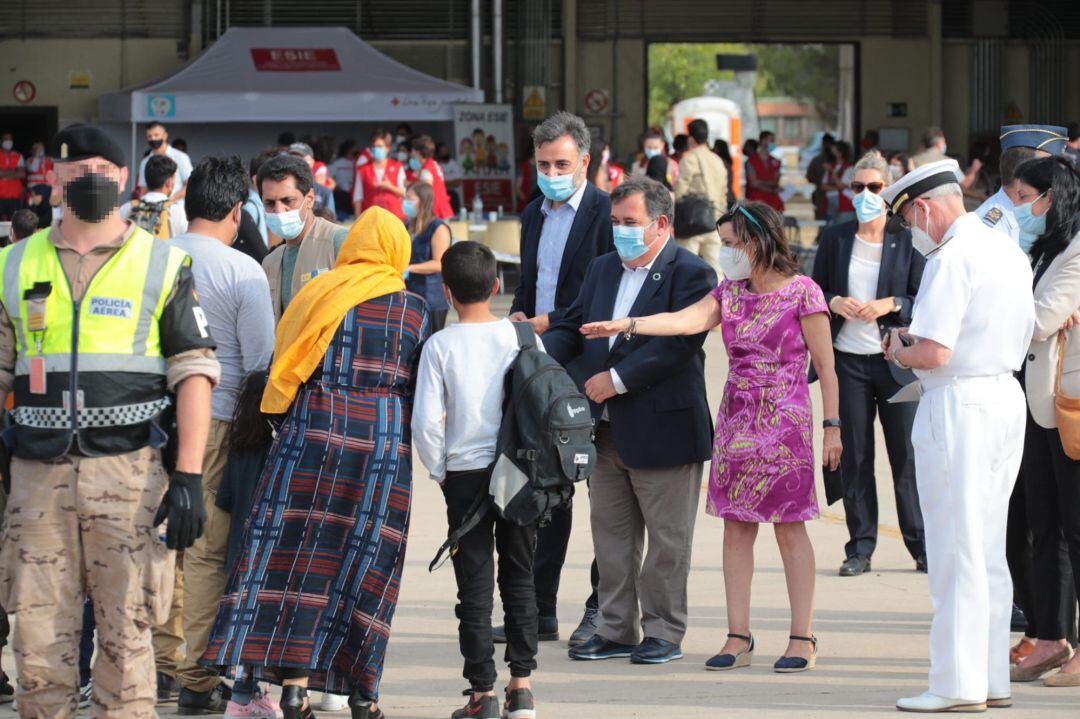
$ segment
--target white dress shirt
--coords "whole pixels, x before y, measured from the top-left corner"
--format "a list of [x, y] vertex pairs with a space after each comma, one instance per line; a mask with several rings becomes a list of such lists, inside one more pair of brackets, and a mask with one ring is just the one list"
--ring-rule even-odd
[[[613, 319], [620, 319], [628, 316], [656, 260], [662, 250], [663, 244], [656, 256], [645, 266], [634, 268], [623, 265], [623, 272], [620, 279], [613, 311]], [[616, 371], [613, 367], [610, 371], [613, 384], [618, 394], [625, 394], [627, 389]], [[609, 349], [613, 347], [618, 335], [608, 338]]]
[[[168, 144], [164, 154], [176, 163], [177, 169], [174, 175], [174, 194], [178, 193], [185, 185], [193, 170], [193, 166], [189, 156], [184, 152]], [[151, 152], [142, 158], [139, 168], [137, 185], [141, 188], [147, 189], [145, 177], [145, 169], [148, 159], [155, 154]]]
[[[848, 283], [848, 295], [862, 304], [876, 299], [883, 247], [882, 243], [869, 243], [856, 235], [849, 266]], [[851, 354], [872, 355], [881, 354], [881, 336], [876, 319], [868, 322], [858, 319], [844, 321], [833, 345], [839, 351]]]
[[539, 242], [537, 259], [538, 271], [536, 287], [536, 316], [546, 314], [554, 310], [557, 287], [563, 256], [569, 235], [588, 182], [583, 182], [571, 197], [557, 208], [553, 208], [550, 200], [545, 198], [541, 206], [544, 219]]

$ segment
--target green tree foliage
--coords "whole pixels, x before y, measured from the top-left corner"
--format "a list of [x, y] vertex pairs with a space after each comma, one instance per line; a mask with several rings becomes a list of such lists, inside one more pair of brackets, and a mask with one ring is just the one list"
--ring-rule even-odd
[[649, 47], [648, 69], [649, 75], [649, 95], [648, 120], [650, 125], [663, 125], [670, 107], [681, 100], [702, 95], [707, 80], [732, 78], [732, 73], [716, 70], [716, 55], [722, 53], [742, 53], [758, 55], [758, 69], [755, 87], [758, 96], [787, 96], [812, 103], [828, 126], [836, 125], [838, 111], [839, 48], [835, 45], [793, 44], [749, 45], [740, 43], [670, 44], [653, 43]]

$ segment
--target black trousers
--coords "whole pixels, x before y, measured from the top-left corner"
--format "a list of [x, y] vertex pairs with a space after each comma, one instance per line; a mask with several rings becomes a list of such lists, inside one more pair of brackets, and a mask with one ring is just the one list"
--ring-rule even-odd
[[[536, 555], [533, 570], [539, 617], [550, 618], [557, 618], [557, 597], [560, 584], [561, 572], [565, 561], [572, 528], [572, 505], [558, 508], [552, 512], [550, 523], [538, 529]], [[586, 608], [598, 610], [598, 595], [599, 575], [595, 558], [591, 566], [591, 593], [586, 602]]]
[[[501, 519], [490, 510], [483, 520], [462, 538], [452, 559], [458, 588], [456, 615], [459, 620], [459, 646], [464, 659], [463, 677], [469, 681], [473, 692], [492, 692], [497, 676], [492, 631], [495, 578], [495, 552], [498, 551], [498, 583], [504, 611], [507, 644], [504, 658], [513, 677], [528, 677], [537, 666], [537, 609], [532, 572], [536, 535], [535, 527], [521, 527]], [[449, 526], [457, 528], [479, 493], [487, 490], [491, 474], [486, 470], [448, 473], [443, 486]]]
[[1037, 633], [1036, 639], [1057, 640], [1068, 638], [1075, 644], [1077, 597], [1080, 592], [1080, 463], [1065, 455], [1057, 429], [1047, 429], [1038, 425], [1028, 412], [1021, 479], [1025, 482], [1027, 517], [1032, 537], [1033, 555], [1033, 594]]
[[1006, 557], [1014, 590], [1014, 602], [1024, 613], [1027, 623], [1026, 636], [1035, 637], [1037, 633], [1037, 619], [1034, 608], [1034, 601], [1032, 589], [1033, 561], [1032, 543], [1026, 513], [1026, 503], [1025, 482], [1022, 469], [1010, 499], [1007, 522], [1006, 543]]
[[871, 557], [876, 547], [878, 526], [878, 505], [874, 472], [875, 457], [874, 422], [876, 414], [880, 414], [884, 432], [886, 448], [892, 471], [898, 520], [905, 545], [914, 559], [925, 555], [924, 527], [917, 491], [911, 434], [917, 405], [913, 403], [890, 404], [888, 400], [900, 389], [882, 355], [857, 355], [836, 351], [835, 356], [839, 388], [841, 435], [844, 450], [841, 457], [844, 488], [843, 502], [850, 539], [845, 546], [846, 555]]

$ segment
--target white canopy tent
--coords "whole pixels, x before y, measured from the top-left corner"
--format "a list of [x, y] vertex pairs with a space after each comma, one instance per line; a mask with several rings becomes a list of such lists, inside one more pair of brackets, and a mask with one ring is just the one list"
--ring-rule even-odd
[[99, 102], [100, 120], [104, 123], [131, 125], [132, 161], [136, 162], [135, 145], [136, 125], [156, 120], [166, 124], [310, 123], [451, 122], [454, 103], [483, 102], [483, 91], [434, 78], [383, 55], [344, 27], [234, 27], [198, 56], [167, 78], [101, 95]]

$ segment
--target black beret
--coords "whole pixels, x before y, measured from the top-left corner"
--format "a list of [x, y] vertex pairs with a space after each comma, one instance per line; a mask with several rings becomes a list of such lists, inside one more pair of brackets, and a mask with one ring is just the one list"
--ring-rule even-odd
[[74, 124], [60, 131], [54, 138], [50, 148], [50, 155], [57, 162], [77, 161], [95, 157], [100, 157], [119, 167], [126, 167], [126, 158], [123, 148], [110, 136], [99, 128], [84, 124]]

